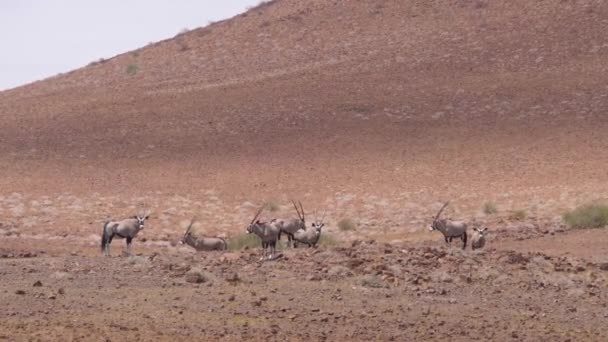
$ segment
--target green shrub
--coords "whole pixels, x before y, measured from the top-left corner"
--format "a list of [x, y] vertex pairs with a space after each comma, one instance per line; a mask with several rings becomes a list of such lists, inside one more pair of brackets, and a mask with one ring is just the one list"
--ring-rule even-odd
[[483, 211], [486, 215], [490, 215], [495, 214], [498, 212], [497, 206], [494, 203], [490, 202], [486, 202], [483, 207]]
[[228, 250], [234, 251], [241, 250], [247, 248], [256, 248], [261, 246], [260, 238], [254, 234], [241, 234], [228, 239]]
[[586, 205], [580, 206], [571, 211], [567, 212], [563, 216], [564, 221], [572, 228], [601, 228], [608, 225], [608, 206], [600, 204], [588, 204]]
[[272, 200], [271, 200], [266, 203], [266, 209], [271, 212], [275, 212], [279, 210], [280, 208], [280, 207], [276, 201]]
[[137, 65], [135, 64], [130, 64], [127, 66], [126, 73], [130, 75], [135, 75], [138, 71], [139, 69]]
[[364, 287], [375, 288], [382, 288], [386, 286], [382, 283], [382, 282], [377, 276], [373, 275], [366, 275], [359, 278], [359, 284]]
[[527, 213], [525, 210], [521, 209], [520, 210], [516, 210], [511, 213], [509, 217], [511, 220], [515, 220], [519, 221], [523, 220], [527, 218]]
[[318, 244], [318, 245], [329, 246], [334, 246], [339, 244], [337, 239], [335, 238], [331, 235], [324, 233], [322, 233], [319, 239]]
[[342, 218], [338, 223], [338, 227], [340, 230], [341, 231], [352, 231], [356, 230], [356, 224], [352, 219], [348, 218]]

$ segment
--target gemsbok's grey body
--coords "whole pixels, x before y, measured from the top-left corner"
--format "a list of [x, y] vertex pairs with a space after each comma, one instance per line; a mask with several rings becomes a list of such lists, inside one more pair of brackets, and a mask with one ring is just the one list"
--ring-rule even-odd
[[320, 221], [315, 219], [315, 220], [312, 224], [312, 229], [301, 229], [294, 233], [294, 248], [297, 248], [297, 244], [300, 243], [307, 245], [309, 247], [315, 247], [319, 241], [324, 223], [323, 221], [325, 216], [325, 212], [322, 218]]
[[192, 219], [192, 220], [185, 233], [180, 243], [188, 245], [192, 247], [198, 251], [206, 251], [227, 250], [227, 242], [223, 238], [215, 237], [203, 237], [195, 236], [192, 232], [192, 228], [196, 219]]
[[444, 236], [446, 243], [450, 244], [453, 238], [460, 238], [463, 242], [463, 249], [465, 249], [467, 244], [467, 224], [462, 221], [455, 221], [448, 219], [438, 219], [444, 209], [445, 209], [450, 202], [446, 202], [442, 208], [439, 211], [433, 220], [432, 224], [429, 229], [430, 231], [437, 230], [441, 232]]
[[[280, 234], [280, 230], [278, 226], [274, 224], [266, 222], [262, 222], [258, 220], [258, 218], [265, 206], [264, 204], [258, 211], [248, 226], [247, 226], [246, 231], [249, 235], [252, 233], [257, 235], [261, 240], [263, 251], [263, 255], [260, 260], [272, 260], [276, 251], [276, 244]], [[268, 256], [268, 249], [270, 249], [270, 253]]]
[[126, 239], [127, 247], [127, 254], [131, 256], [131, 244], [133, 239], [140, 231], [144, 229], [145, 220], [149, 219], [149, 214], [137, 215], [130, 218], [119, 221], [108, 221], [104, 224], [101, 239], [101, 250], [106, 256], [110, 256], [110, 245], [113, 239], [113, 238]]
[[488, 229], [487, 227], [482, 229], [474, 228], [474, 233], [473, 231], [471, 242], [472, 250], [483, 248], [485, 245], [486, 240], [485, 236]]
[[292, 200], [295, 209], [298, 215], [298, 218], [288, 219], [285, 220], [281, 219], [276, 219], [270, 222], [277, 226], [280, 231], [278, 239], [280, 240], [282, 234], [286, 234], [288, 238], [287, 246], [291, 247], [294, 239], [294, 235], [297, 231], [301, 229], [306, 230], [305, 217], [304, 211], [301, 202], [299, 202], [300, 210], [294, 201]]

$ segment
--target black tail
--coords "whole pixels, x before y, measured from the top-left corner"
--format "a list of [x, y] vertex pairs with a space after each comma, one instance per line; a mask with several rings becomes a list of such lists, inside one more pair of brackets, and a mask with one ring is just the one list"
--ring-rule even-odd
[[278, 240], [281, 240], [281, 236], [282, 232], [280, 229], [278, 235]]
[[101, 237], [101, 250], [103, 253], [108, 242], [108, 238], [106, 232], [106, 228], [109, 222], [109, 221], [104, 224]]

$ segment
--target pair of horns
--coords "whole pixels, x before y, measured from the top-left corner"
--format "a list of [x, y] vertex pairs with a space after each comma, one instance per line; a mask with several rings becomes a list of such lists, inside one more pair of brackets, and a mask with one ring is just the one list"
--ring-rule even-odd
[[249, 223], [252, 224], [258, 219], [258, 218], [266, 206], [266, 203], [264, 203], [259, 209], [256, 213], [251, 222]]
[[196, 216], [195, 218], [194, 216], [191, 220], [190, 224], [188, 226], [184, 235], [185, 236], [189, 234], [187, 233], [190, 233], [192, 228], [194, 224], [197, 220]]
[[301, 201], [298, 201], [300, 208], [300, 210], [293, 199], [292, 202], [297, 213], [299, 218], [303, 221], [305, 220], [305, 214]]
[[324, 221], [324, 220], [326, 213], [326, 209], [324, 209], [322, 217], [320, 221], [317, 220], [316, 210], [314, 214], [315, 220], [315, 222], [318, 222], [323, 223]]
[[449, 205], [450, 201], [447, 201], [441, 208], [436, 215], [433, 221], [436, 221], [439, 217], [445, 208]]

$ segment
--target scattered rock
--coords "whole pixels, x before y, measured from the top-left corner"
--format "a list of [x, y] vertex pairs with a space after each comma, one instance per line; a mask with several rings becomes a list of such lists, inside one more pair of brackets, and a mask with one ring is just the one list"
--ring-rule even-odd
[[41, 281], [40, 280], [36, 281], [33, 285], [33, 287], [41, 287], [43, 285]]
[[313, 274], [312, 275], [308, 275], [306, 278], [307, 281], [319, 281], [323, 279], [318, 275], [314, 274]]
[[23, 290], [17, 290], [16, 289], [15, 294], [20, 295], [25, 295], [26, 292]]

